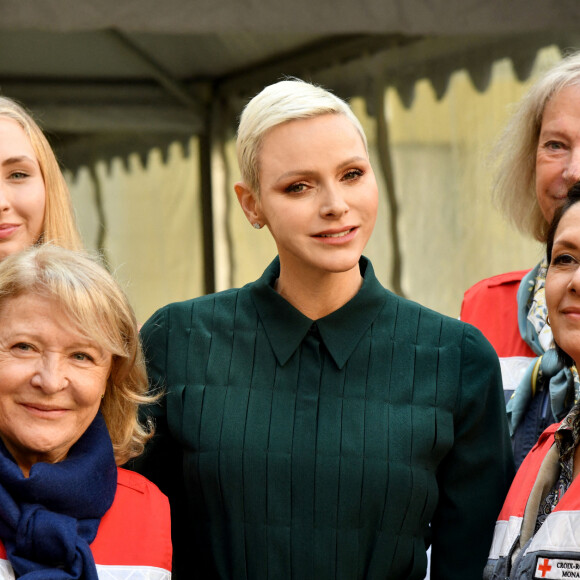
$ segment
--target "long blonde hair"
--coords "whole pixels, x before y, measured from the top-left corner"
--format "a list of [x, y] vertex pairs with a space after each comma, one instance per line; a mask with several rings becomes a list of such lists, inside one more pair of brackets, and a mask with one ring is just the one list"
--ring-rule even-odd
[[44, 182], [46, 195], [45, 213], [43, 223], [43, 230], [38, 243], [52, 242], [68, 249], [82, 249], [81, 238], [77, 227], [69, 190], [52, 149], [41, 129], [28, 112], [20, 105], [8, 97], [0, 96], [0, 116], [16, 121], [22, 128], [29, 139], [38, 161]]

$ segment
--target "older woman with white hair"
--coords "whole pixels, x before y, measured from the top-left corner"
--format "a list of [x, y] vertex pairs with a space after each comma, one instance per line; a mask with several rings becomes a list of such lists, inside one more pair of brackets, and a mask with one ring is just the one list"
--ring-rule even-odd
[[117, 467], [141, 452], [152, 431], [138, 420], [138, 406], [156, 399], [146, 394], [148, 387], [136, 320], [125, 295], [107, 271], [84, 254], [49, 245], [40, 245], [6, 257], [0, 264], [0, 579], [63, 580], [72, 579], [163, 580], [171, 577], [171, 552], [168, 498], [142, 476]]
[[370, 261], [361, 255], [376, 223], [378, 191], [362, 127], [346, 103], [324, 89], [298, 80], [285, 80], [267, 87], [249, 102], [241, 116], [237, 144], [242, 180], [234, 188], [248, 221], [257, 231], [267, 227], [279, 252], [260, 279], [243, 287], [163, 307], [141, 329], [151, 383], [167, 391], [162, 405], [152, 409], [159, 430], [138, 468], [160, 486], [172, 503], [175, 577], [214, 579], [423, 579], [426, 571], [426, 545], [433, 544], [431, 579], [480, 579], [496, 515], [514, 472], [496, 355], [478, 330], [393, 295], [378, 283]]
[[[546, 427], [564, 417], [572, 405], [580, 400], [580, 385], [569, 368], [563, 365], [556, 355], [545, 300], [545, 282], [548, 263], [545, 258], [530, 271], [509, 272], [481, 281], [465, 293], [460, 319], [478, 327], [492, 344], [500, 358], [510, 426], [512, 432], [516, 465], [520, 463]], [[562, 205], [571, 186], [580, 179], [580, 52], [563, 59], [533, 85], [516, 110], [496, 148], [499, 158], [495, 195], [500, 207], [519, 229], [544, 243], [555, 210]], [[535, 389], [541, 383], [547, 386]]]

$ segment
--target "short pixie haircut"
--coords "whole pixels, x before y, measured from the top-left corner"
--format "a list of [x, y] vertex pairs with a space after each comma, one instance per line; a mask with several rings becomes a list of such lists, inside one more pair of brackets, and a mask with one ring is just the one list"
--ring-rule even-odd
[[28, 112], [20, 105], [11, 99], [0, 95], [0, 118], [8, 118], [18, 123], [29, 139], [39, 164], [40, 169], [44, 183], [46, 199], [42, 233], [38, 242], [52, 242], [68, 249], [82, 249], [82, 243], [77, 227], [69, 190], [53, 151], [41, 129]]
[[536, 173], [536, 155], [544, 112], [547, 102], [557, 93], [566, 87], [580, 85], [580, 51], [566, 57], [541, 77], [530, 89], [524, 97], [507, 125], [494, 150], [494, 156], [498, 162], [498, 169], [495, 182], [494, 195], [498, 205], [520, 231], [531, 235], [541, 242], [545, 242], [549, 225], [542, 213], [537, 201], [535, 185]]
[[112, 354], [112, 367], [100, 409], [106, 422], [113, 445], [116, 462], [120, 465], [141, 453], [145, 443], [152, 435], [151, 427], [140, 424], [138, 417], [139, 406], [154, 401], [157, 396], [147, 396], [148, 384], [136, 318], [125, 294], [106, 269], [84, 252], [68, 250], [51, 244], [42, 244], [9, 256], [0, 263], [0, 313], [9, 299], [24, 295], [34, 295], [56, 300], [68, 315], [75, 330], [101, 349]]
[[346, 116], [353, 124], [361, 136], [365, 149], [368, 153], [367, 141], [363, 128], [347, 103], [323, 88], [298, 79], [288, 79], [269, 85], [248, 102], [241, 115], [237, 137], [237, 155], [242, 179], [245, 185], [259, 198], [259, 158], [264, 137], [269, 130], [281, 124], [295, 120], [306, 119], [328, 114], [338, 114]]

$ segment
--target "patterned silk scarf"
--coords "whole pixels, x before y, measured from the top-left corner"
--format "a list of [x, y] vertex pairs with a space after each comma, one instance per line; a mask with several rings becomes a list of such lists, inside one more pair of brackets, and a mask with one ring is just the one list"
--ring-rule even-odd
[[117, 471], [111, 441], [104, 419], [99, 413], [84, 434], [72, 448], [64, 461], [53, 464], [39, 462], [32, 466], [27, 479], [0, 440], [0, 537], [5, 545], [9, 560], [18, 578], [26, 580], [64, 580], [77, 579], [98, 580], [97, 571], [89, 544], [94, 540], [102, 517], [111, 506], [116, 493]]
[[527, 320], [534, 330], [532, 331], [528, 329], [527, 334], [528, 340], [533, 343], [536, 342], [541, 348], [541, 354], [554, 347], [552, 331], [547, 321], [548, 316], [545, 295], [545, 284], [548, 266], [546, 257], [544, 258], [537, 267], [537, 273], [534, 279], [526, 280], [530, 290], [528, 299], [529, 309], [526, 316]]
[[[554, 486], [540, 504], [536, 522], [535, 531], [537, 532], [549, 514], [551, 513], [570, 486], [573, 479], [574, 453], [576, 448], [580, 442], [580, 405], [575, 405], [562, 422], [555, 433], [555, 442], [558, 447], [560, 472], [557, 480]], [[574, 365], [571, 369], [577, 380], [578, 373]]]
[[523, 339], [539, 357], [532, 361], [507, 405], [507, 415], [512, 435], [525, 415], [528, 406], [534, 394], [531, 386], [535, 379], [549, 386], [551, 411], [555, 421], [561, 420], [567, 413], [572, 405], [580, 401], [580, 383], [577, 376], [570, 369], [563, 366], [556, 352], [551, 329], [547, 322], [547, 309], [545, 295], [545, 283], [548, 266], [546, 257], [536, 267], [525, 276], [520, 285], [517, 297], [518, 303], [518, 318], [520, 333]]

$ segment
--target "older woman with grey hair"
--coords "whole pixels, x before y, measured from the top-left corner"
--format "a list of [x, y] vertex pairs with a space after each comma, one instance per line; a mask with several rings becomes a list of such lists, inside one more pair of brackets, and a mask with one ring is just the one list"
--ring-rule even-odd
[[[556, 355], [547, 313], [544, 288], [548, 265], [545, 258], [530, 271], [509, 272], [481, 281], [465, 293], [460, 319], [478, 327], [492, 344], [500, 358], [510, 426], [512, 432], [516, 465], [519, 465], [542, 431], [551, 423], [562, 418], [574, 403], [580, 401], [580, 385], [568, 367], [563, 366]], [[495, 197], [505, 213], [520, 230], [544, 242], [555, 211], [565, 200], [567, 191], [580, 177], [580, 52], [566, 57], [537, 81], [523, 99], [508, 125], [496, 148], [499, 160]]]

